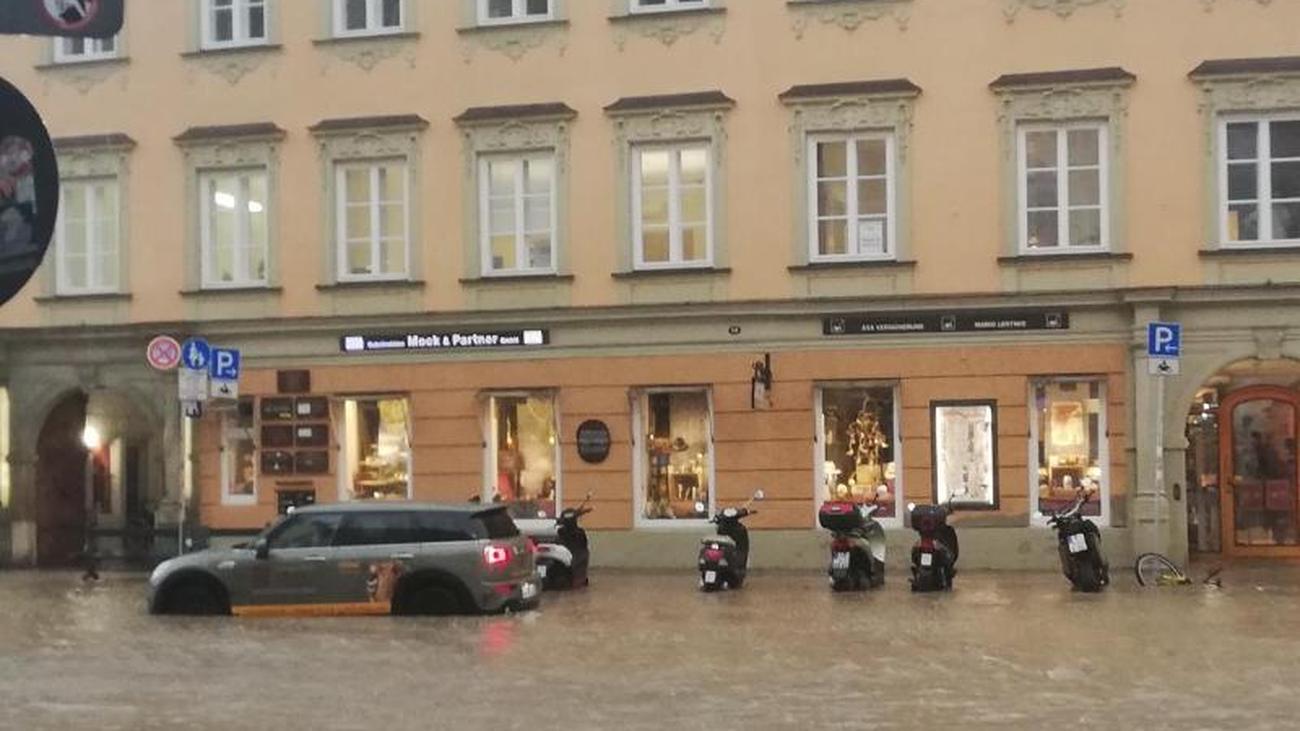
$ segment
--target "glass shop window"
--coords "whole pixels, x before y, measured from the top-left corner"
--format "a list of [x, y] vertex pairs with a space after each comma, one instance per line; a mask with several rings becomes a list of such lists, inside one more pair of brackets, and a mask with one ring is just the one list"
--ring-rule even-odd
[[1104, 382], [1099, 379], [1043, 379], [1033, 384], [1032, 431], [1035, 441], [1033, 473], [1036, 477], [1036, 511], [1046, 515], [1069, 506], [1081, 487], [1095, 487], [1099, 492], [1084, 505], [1084, 515], [1101, 517], [1109, 496], [1107, 465]]
[[875, 514], [879, 519], [898, 516], [900, 470], [895, 404], [895, 389], [892, 385], [866, 386], [824, 386], [819, 389], [818, 469], [820, 474], [818, 504], [828, 501], [876, 502], [880, 507]]
[[488, 482], [489, 490], [484, 499], [508, 504], [511, 517], [518, 519], [555, 518], [558, 499], [558, 466], [556, 409], [551, 394], [529, 394], [525, 395], [495, 395], [489, 399]]
[[370, 499], [409, 499], [411, 495], [410, 481], [411, 459], [411, 422], [409, 402], [405, 397], [382, 396], [345, 399], [343, 405], [344, 417], [341, 500]]
[[714, 501], [711, 477], [713, 466], [711, 409], [709, 395], [705, 390], [649, 392], [643, 399], [639, 427], [645, 438], [640, 441], [646, 451], [641, 496], [642, 518], [649, 520], [704, 519], [710, 516]]

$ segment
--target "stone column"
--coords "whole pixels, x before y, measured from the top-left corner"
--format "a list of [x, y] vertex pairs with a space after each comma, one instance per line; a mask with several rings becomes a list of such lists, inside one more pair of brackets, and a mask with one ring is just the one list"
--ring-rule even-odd
[[1131, 357], [1132, 364], [1134, 431], [1131, 437], [1135, 467], [1135, 478], [1128, 507], [1134, 552], [1156, 551], [1169, 555], [1173, 512], [1170, 503], [1173, 482], [1183, 483], [1181, 462], [1172, 470], [1171, 453], [1165, 453], [1163, 496], [1155, 483], [1157, 439], [1165, 439], [1164, 415], [1157, 412], [1157, 378], [1147, 375], [1146, 326], [1148, 322], [1160, 320], [1160, 306], [1154, 303], [1135, 303]]
[[0, 557], [0, 562], [23, 566], [36, 565], [36, 528], [37, 514], [36, 475], [36, 454], [34, 449], [26, 445], [25, 440], [11, 439], [11, 451], [8, 459], [11, 489], [8, 509], [9, 535], [9, 546], [0, 546], [0, 550], [7, 548], [8, 552]]

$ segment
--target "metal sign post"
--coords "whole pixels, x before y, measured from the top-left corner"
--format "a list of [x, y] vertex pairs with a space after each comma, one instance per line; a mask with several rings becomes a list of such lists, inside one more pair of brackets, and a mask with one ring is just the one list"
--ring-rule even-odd
[[1164, 547], [1160, 532], [1160, 510], [1164, 507], [1166, 497], [1164, 467], [1163, 425], [1165, 393], [1165, 377], [1180, 374], [1181, 336], [1181, 327], [1179, 323], [1151, 322], [1148, 326], [1147, 341], [1148, 373], [1156, 379], [1153, 385], [1155, 390], [1154, 447], [1154, 476], [1157, 501], [1154, 519], [1153, 535], [1157, 544], [1152, 549], [1160, 553]]

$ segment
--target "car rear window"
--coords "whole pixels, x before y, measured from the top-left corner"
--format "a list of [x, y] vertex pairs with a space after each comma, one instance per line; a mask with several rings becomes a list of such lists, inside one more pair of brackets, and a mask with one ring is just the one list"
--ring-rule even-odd
[[519, 535], [519, 531], [513, 520], [504, 508], [475, 514], [472, 521], [476, 526], [481, 538], [496, 539], [511, 538]]

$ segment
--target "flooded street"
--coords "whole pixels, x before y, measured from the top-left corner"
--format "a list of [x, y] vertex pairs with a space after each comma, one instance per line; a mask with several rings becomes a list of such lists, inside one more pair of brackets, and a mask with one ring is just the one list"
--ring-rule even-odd
[[1115, 588], [1097, 596], [1075, 594], [1056, 574], [962, 573], [952, 595], [912, 595], [898, 572], [875, 594], [833, 596], [816, 573], [756, 573], [743, 591], [713, 596], [697, 593], [691, 573], [598, 573], [589, 591], [550, 596], [538, 612], [500, 617], [309, 619], [158, 618], [144, 614], [142, 576], [118, 574], [85, 588], [73, 573], [0, 572], [0, 729], [404, 729], [925, 728], [958, 722], [960, 728], [1294, 729], [1300, 706], [1294, 675], [1300, 648], [1300, 568], [1229, 567], [1221, 591], [1199, 585], [1145, 592], [1118, 569]]

